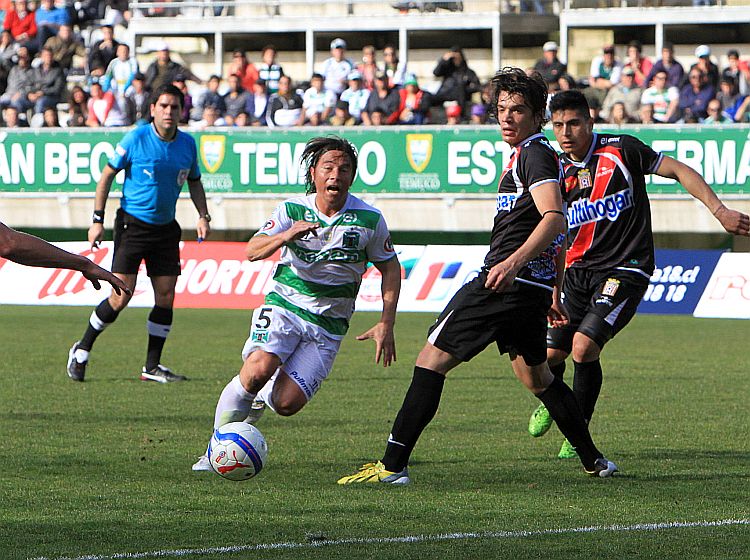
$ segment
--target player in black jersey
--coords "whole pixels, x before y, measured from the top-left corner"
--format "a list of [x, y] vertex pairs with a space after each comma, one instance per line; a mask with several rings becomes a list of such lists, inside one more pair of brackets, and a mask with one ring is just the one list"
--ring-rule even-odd
[[560, 326], [568, 320], [559, 299], [564, 251], [562, 247], [566, 226], [561, 194], [562, 171], [557, 155], [541, 133], [545, 118], [547, 91], [539, 75], [529, 77], [519, 68], [505, 68], [493, 77], [493, 107], [504, 140], [514, 148], [499, 182], [496, 214], [492, 231], [490, 248], [479, 276], [465, 285], [456, 293], [429, 332], [428, 340], [417, 359], [412, 381], [393, 426], [382, 461], [366, 464], [356, 474], [340, 478], [339, 484], [374, 482], [406, 484], [410, 481], [407, 468], [410, 455], [421, 433], [436, 414], [447, 372], [470, 359], [494, 342], [501, 353], [509, 353], [515, 376], [543, 402], [566, 437], [576, 441], [585, 470], [595, 476], [608, 477], [618, 469], [595, 448], [573, 392], [563, 382], [552, 375], [546, 363], [546, 327], [548, 320]]
[[[569, 230], [564, 287], [564, 303], [570, 315], [569, 324], [549, 329], [547, 359], [554, 375], [562, 379], [567, 356], [572, 354], [574, 366], [573, 388], [587, 422], [591, 420], [602, 383], [600, 356], [603, 346], [632, 319], [649, 283], [654, 267], [654, 249], [649, 201], [646, 193], [645, 174], [654, 174], [675, 179], [694, 197], [702, 202], [728, 232], [748, 236], [749, 216], [725, 207], [701, 176], [685, 164], [656, 152], [633, 136], [595, 133], [586, 98], [579, 91], [567, 91], [553, 96], [550, 105], [553, 132], [564, 153], [561, 157], [565, 174], [563, 198], [567, 204]], [[529, 423], [529, 432], [536, 437], [544, 434], [553, 422], [542, 404], [533, 414]], [[561, 458], [576, 457], [575, 447], [566, 440], [559, 454]]]

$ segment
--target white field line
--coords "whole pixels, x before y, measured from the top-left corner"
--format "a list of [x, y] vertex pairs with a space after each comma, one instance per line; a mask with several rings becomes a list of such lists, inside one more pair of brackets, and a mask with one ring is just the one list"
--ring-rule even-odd
[[702, 528], [750, 525], [750, 519], [727, 519], [715, 521], [645, 523], [629, 525], [586, 526], [584, 527], [518, 531], [469, 532], [395, 537], [316, 540], [309, 542], [285, 542], [190, 549], [160, 550], [134, 553], [117, 553], [109, 555], [88, 555], [73, 557], [35, 557], [28, 560], [123, 560], [230, 554], [241, 552], [298, 549], [308, 549], [346, 545], [362, 545], [433, 542], [459, 540], [491, 539], [513, 539], [552, 535], [560, 535], [582, 533], [660, 531], [684, 528]]

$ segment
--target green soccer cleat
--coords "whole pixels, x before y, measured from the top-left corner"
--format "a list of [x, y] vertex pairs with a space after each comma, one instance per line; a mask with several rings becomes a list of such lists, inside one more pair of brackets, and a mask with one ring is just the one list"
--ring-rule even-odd
[[558, 458], [563, 459], [572, 459], [579, 458], [575, 448], [570, 443], [567, 439], [565, 439], [558, 454]]
[[387, 471], [381, 460], [376, 463], [368, 463], [362, 466], [358, 472], [352, 475], [341, 477], [336, 484], [343, 485], [362, 483], [375, 483], [380, 482], [399, 485], [405, 485], [410, 483], [408, 472], [408, 468], [405, 467], [402, 471], [398, 472]]
[[544, 404], [540, 404], [532, 414], [529, 420], [528, 431], [532, 437], [540, 437], [547, 433], [551, 426], [552, 426], [553, 420]]

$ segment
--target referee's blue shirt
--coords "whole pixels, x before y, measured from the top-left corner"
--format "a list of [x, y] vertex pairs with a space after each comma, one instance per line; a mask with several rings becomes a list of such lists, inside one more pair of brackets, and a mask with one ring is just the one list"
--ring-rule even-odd
[[198, 180], [201, 176], [197, 159], [196, 141], [188, 134], [178, 130], [175, 138], [171, 141], [165, 141], [159, 137], [153, 125], [139, 126], [127, 134], [115, 148], [115, 153], [107, 163], [116, 170], [125, 170], [125, 178], [121, 203], [123, 210], [142, 221], [156, 225], [162, 225], [172, 222], [175, 218], [177, 200], [186, 180]]

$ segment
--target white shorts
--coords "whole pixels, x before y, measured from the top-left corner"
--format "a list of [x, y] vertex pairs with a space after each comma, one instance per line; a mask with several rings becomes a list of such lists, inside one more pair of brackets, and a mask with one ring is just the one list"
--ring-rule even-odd
[[329, 333], [320, 327], [302, 319], [290, 311], [280, 307], [269, 305], [263, 305], [253, 311], [250, 335], [244, 345], [242, 352], [243, 362], [253, 352], [259, 349], [276, 355], [281, 359], [283, 371], [299, 386], [309, 401], [317, 391], [330, 372], [340, 347], [341, 339], [332, 337]]

